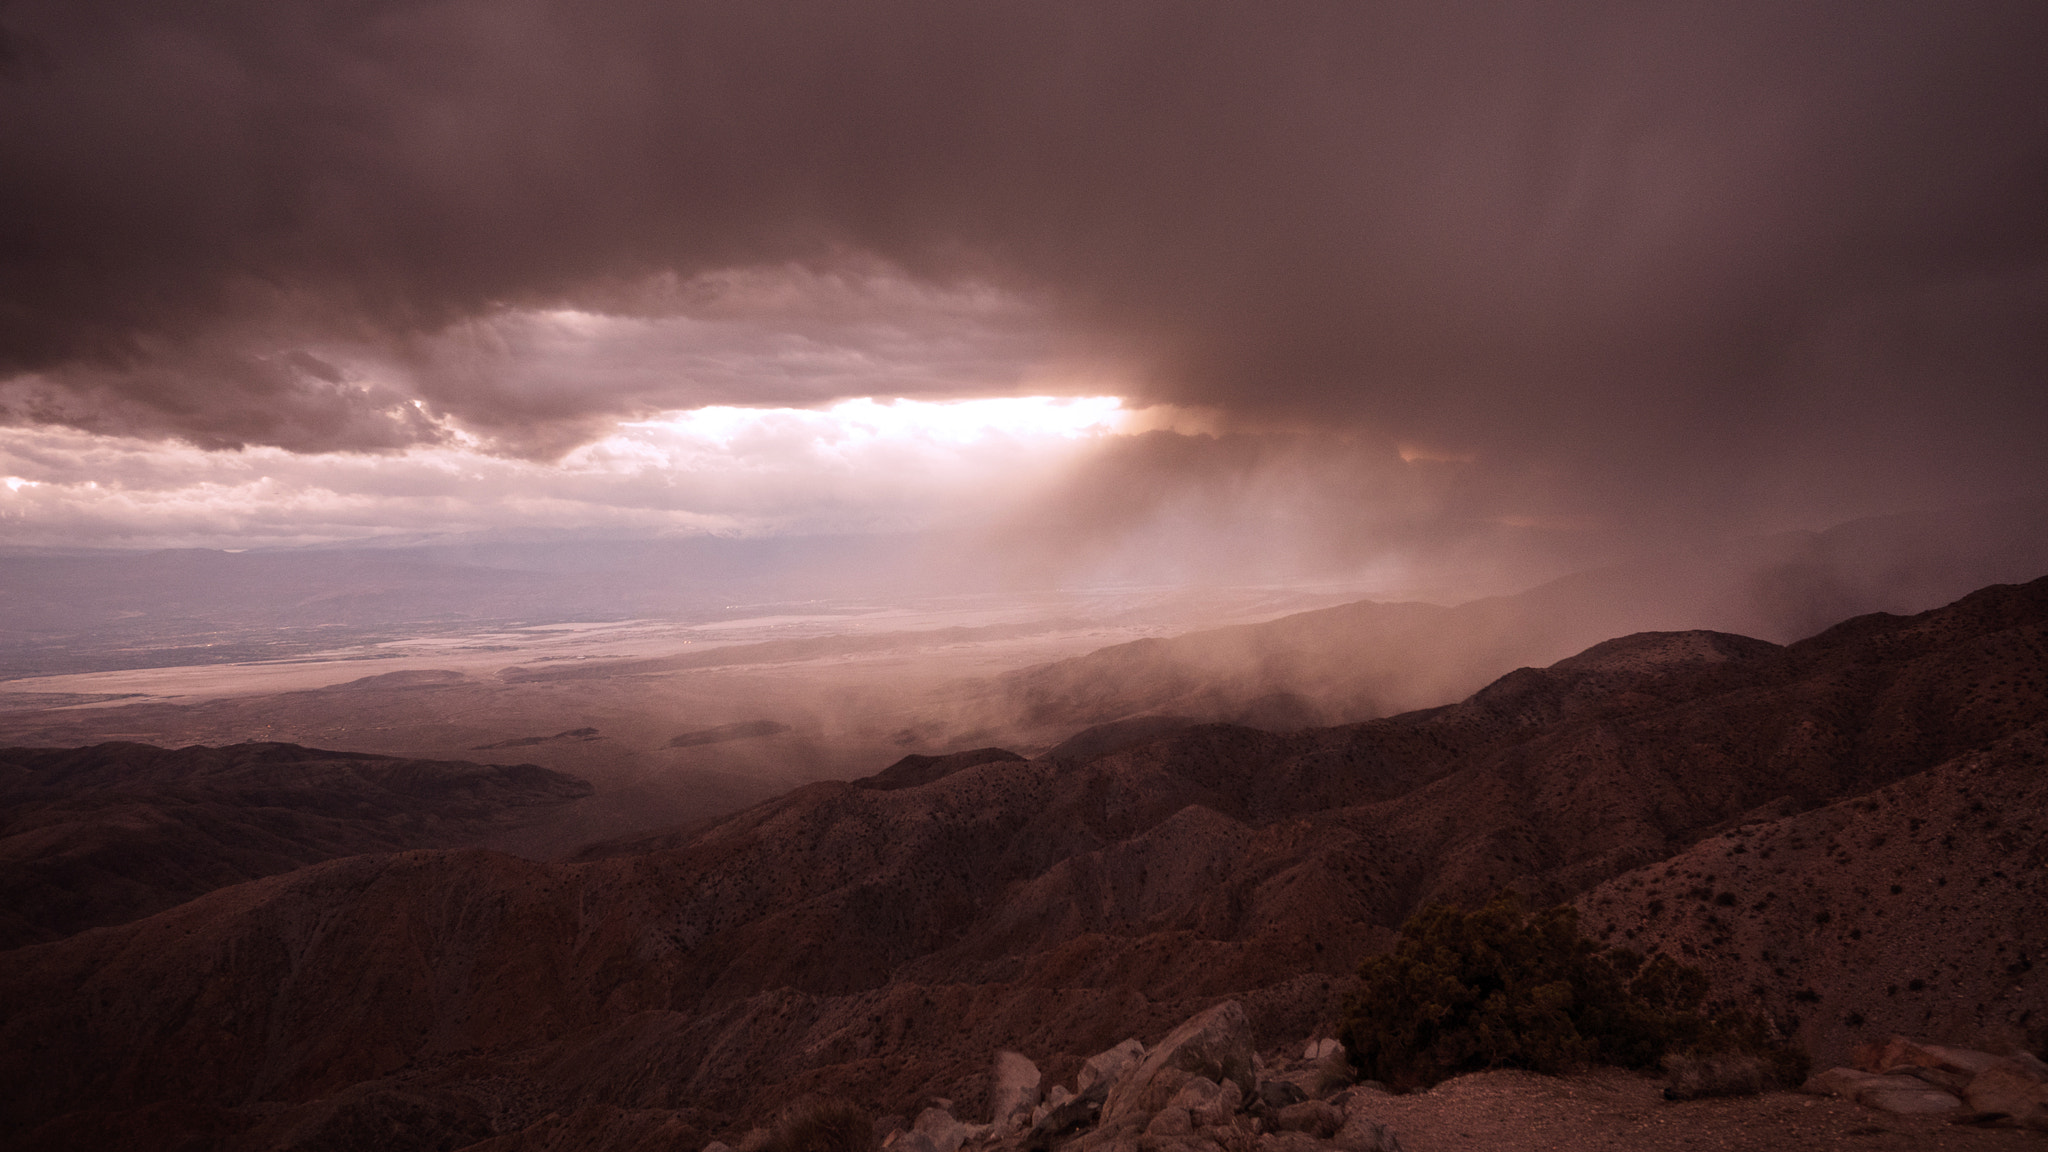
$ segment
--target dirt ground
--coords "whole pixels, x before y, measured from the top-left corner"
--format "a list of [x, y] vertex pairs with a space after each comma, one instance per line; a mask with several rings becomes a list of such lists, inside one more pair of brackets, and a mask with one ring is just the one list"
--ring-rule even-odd
[[1946, 1116], [1900, 1116], [1873, 1110], [1845, 1100], [1778, 1091], [1759, 1097], [1666, 1102], [1657, 1078], [1616, 1071], [1598, 1071], [1560, 1078], [1504, 1070], [1461, 1077], [1424, 1092], [1385, 1098], [1371, 1113], [1395, 1131], [1407, 1152], [1523, 1152], [1612, 1149], [1683, 1152], [1764, 1149], [1833, 1150], [2048, 1150], [2048, 1133], [1957, 1125]]

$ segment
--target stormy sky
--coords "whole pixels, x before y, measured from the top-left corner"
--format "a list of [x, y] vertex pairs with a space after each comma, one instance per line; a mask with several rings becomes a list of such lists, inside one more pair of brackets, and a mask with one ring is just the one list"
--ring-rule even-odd
[[0, 543], [302, 542], [405, 532], [596, 526], [622, 531], [858, 531], [1006, 515], [1027, 535], [1189, 541], [1220, 525], [1357, 546], [1510, 530], [1621, 539], [1829, 524], [1858, 514], [2048, 492], [2048, 16], [2039, 3], [974, 3], [471, 0], [7, 0], [0, 26]]

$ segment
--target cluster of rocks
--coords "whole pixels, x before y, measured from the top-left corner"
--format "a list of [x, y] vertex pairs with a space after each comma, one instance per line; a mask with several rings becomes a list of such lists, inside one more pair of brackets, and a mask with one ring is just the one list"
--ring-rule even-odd
[[1805, 1084], [1806, 1091], [1852, 1099], [1866, 1106], [1894, 1113], [1955, 1113], [1956, 1122], [2020, 1126], [2048, 1132], [2048, 1064], [2025, 1051], [2004, 1057], [1975, 1050], [1920, 1043], [1896, 1035], [1885, 1042], [1860, 1045], [1852, 1051], [1853, 1067], [1836, 1067], [1815, 1075]]
[[1231, 1000], [1190, 1018], [1152, 1049], [1130, 1039], [1085, 1061], [1072, 1086], [1054, 1084], [1041, 1096], [1041, 1077], [1033, 1062], [1014, 1052], [998, 1053], [992, 1073], [992, 1117], [988, 1124], [963, 1124], [942, 1107], [928, 1108], [909, 1126], [887, 1134], [882, 1146], [890, 1152], [957, 1152], [964, 1144], [979, 1143], [992, 1152], [1045, 1152], [1057, 1145], [1079, 1152], [1400, 1152], [1396, 1135], [1367, 1114], [1385, 1089], [1375, 1084], [1352, 1084], [1342, 1052], [1334, 1040], [1309, 1041], [1300, 1060], [1266, 1062], [1254, 1050], [1249, 1022], [1241, 1005]]

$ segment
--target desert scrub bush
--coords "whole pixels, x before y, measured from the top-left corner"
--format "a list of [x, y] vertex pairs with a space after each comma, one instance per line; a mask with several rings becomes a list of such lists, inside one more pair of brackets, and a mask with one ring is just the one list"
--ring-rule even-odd
[[779, 1115], [770, 1130], [762, 1152], [871, 1152], [875, 1144], [872, 1118], [860, 1107], [848, 1101], [826, 1097], [806, 1097], [792, 1104]]
[[1529, 914], [1514, 893], [1503, 893], [1473, 912], [1438, 904], [1409, 918], [1393, 951], [1365, 960], [1359, 972], [1364, 985], [1348, 1002], [1339, 1035], [1363, 1078], [1380, 1080], [1400, 1091], [1423, 1087], [1458, 1074], [1492, 1068], [1517, 1068], [1553, 1074], [1594, 1063], [1641, 1069], [1655, 1067], [1670, 1053], [1699, 1059], [1728, 1053], [1758, 1058], [1768, 1079], [1793, 1083], [1804, 1076], [1804, 1055], [1777, 1042], [1768, 1024], [1743, 1012], [1703, 1010], [1707, 981], [1698, 967], [1679, 964], [1662, 954], [1648, 960], [1628, 949], [1604, 946], [1580, 935], [1576, 910], [1562, 906]]

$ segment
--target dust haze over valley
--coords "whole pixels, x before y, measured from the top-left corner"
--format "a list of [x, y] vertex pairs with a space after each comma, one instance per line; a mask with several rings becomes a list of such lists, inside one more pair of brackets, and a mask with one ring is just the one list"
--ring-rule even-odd
[[[828, 5], [640, 0], [5, 0], [0, 27], [0, 1144], [53, 1149], [628, 1148], [760, 1152], [780, 1109], [812, 1094], [863, 1108], [897, 1152], [1360, 1152], [1391, 1116], [1406, 1148], [1683, 1145], [1686, 1115], [1815, 1145], [1989, 1147], [2010, 1133], [1773, 1096], [1684, 1111], [1637, 1073], [1374, 1098], [1351, 1064], [1306, 1064], [1411, 913], [1509, 888], [1573, 908], [1596, 938], [1697, 965], [1716, 1003], [1834, 1064], [1892, 1031], [2010, 1061], [2048, 1054], [2041, 908], [2048, 694], [2048, 16], [2037, 2], [1602, 4], [864, 0]], [[1231, 1019], [1235, 1111], [1082, 1076], [1116, 1052]], [[1004, 1132], [1002, 1049], [1078, 1092], [1049, 1133]], [[1455, 1109], [1502, 1098], [1500, 1124]]]
[[[1862, 611], [1923, 611], [1987, 583], [2020, 581], [2048, 567], [2048, 506], [2011, 503], [1647, 554], [1510, 593], [1451, 603], [1360, 597], [1360, 581], [1271, 586], [939, 590], [933, 540], [700, 541], [248, 553], [205, 551], [0, 557], [11, 577], [6, 616], [11, 679], [0, 683], [0, 743], [69, 747], [120, 739], [171, 747], [275, 741], [351, 752], [548, 766], [593, 782], [599, 793], [553, 816], [551, 826], [501, 834], [496, 846], [546, 857], [595, 841], [715, 816], [813, 780], [864, 777], [902, 756], [993, 746], [1044, 752], [1081, 729], [1149, 716], [1285, 730], [1354, 722], [1455, 701], [1518, 666], [1544, 666], [1616, 634], [1704, 627], [1787, 642]], [[766, 590], [807, 597], [770, 603], [717, 603]]]
[[[1181, 631], [1195, 622], [1249, 621], [1350, 598], [1328, 589], [1109, 589], [1090, 592], [932, 596], [919, 601], [830, 600], [719, 606], [698, 616], [588, 621], [541, 619], [481, 623], [476, 583], [490, 583], [490, 569], [434, 572], [466, 582], [453, 601], [404, 604], [405, 587], [380, 587], [375, 611], [406, 620], [443, 613], [424, 633], [370, 619], [286, 629], [251, 619], [240, 592], [172, 623], [190, 632], [164, 648], [141, 643], [135, 625], [82, 629], [97, 645], [45, 631], [14, 649], [15, 659], [99, 670], [10, 678], [0, 689], [0, 742], [51, 746], [130, 740], [173, 746], [278, 741], [351, 751], [546, 765], [591, 779], [601, 790], [573, 827], [532, 850], [563, 851], [581, 842], [718, 814], [811, 780], [866, 775], [909, 751], [947, 750], [965, 740], [1015, 737], [1019, 730], [982, 699], [985, 681], [1002, 673], [1123, 641]], [[102, 567], [130, 563], [148, 572], [134, 596], [169, 600], [160, 569], [171, 564], [199, 571], [195, 585], [221, 585], [224, 571], [262, 565], [262, 557], [188, 553], [86, 561]], [[780, 731], [719, 736], [721, 729], [761, 721]], [[330, 576], [356, 556], [311, 558]], [[545, 611], [550, 587], [513, 608]], [[302, 616], [326, 621], [341, 613], [318, 602]], [[664, 587], [673, 578], [666, 566], [642, 578]], [[62, 591], [72, 609], [85, 610], [72, 583]], [[308, 589], [263, 585], [303, 600]], [[105, 605], [99, 616], [137, 611]], [[604, 584], [615, 597], [623, 578]]]

